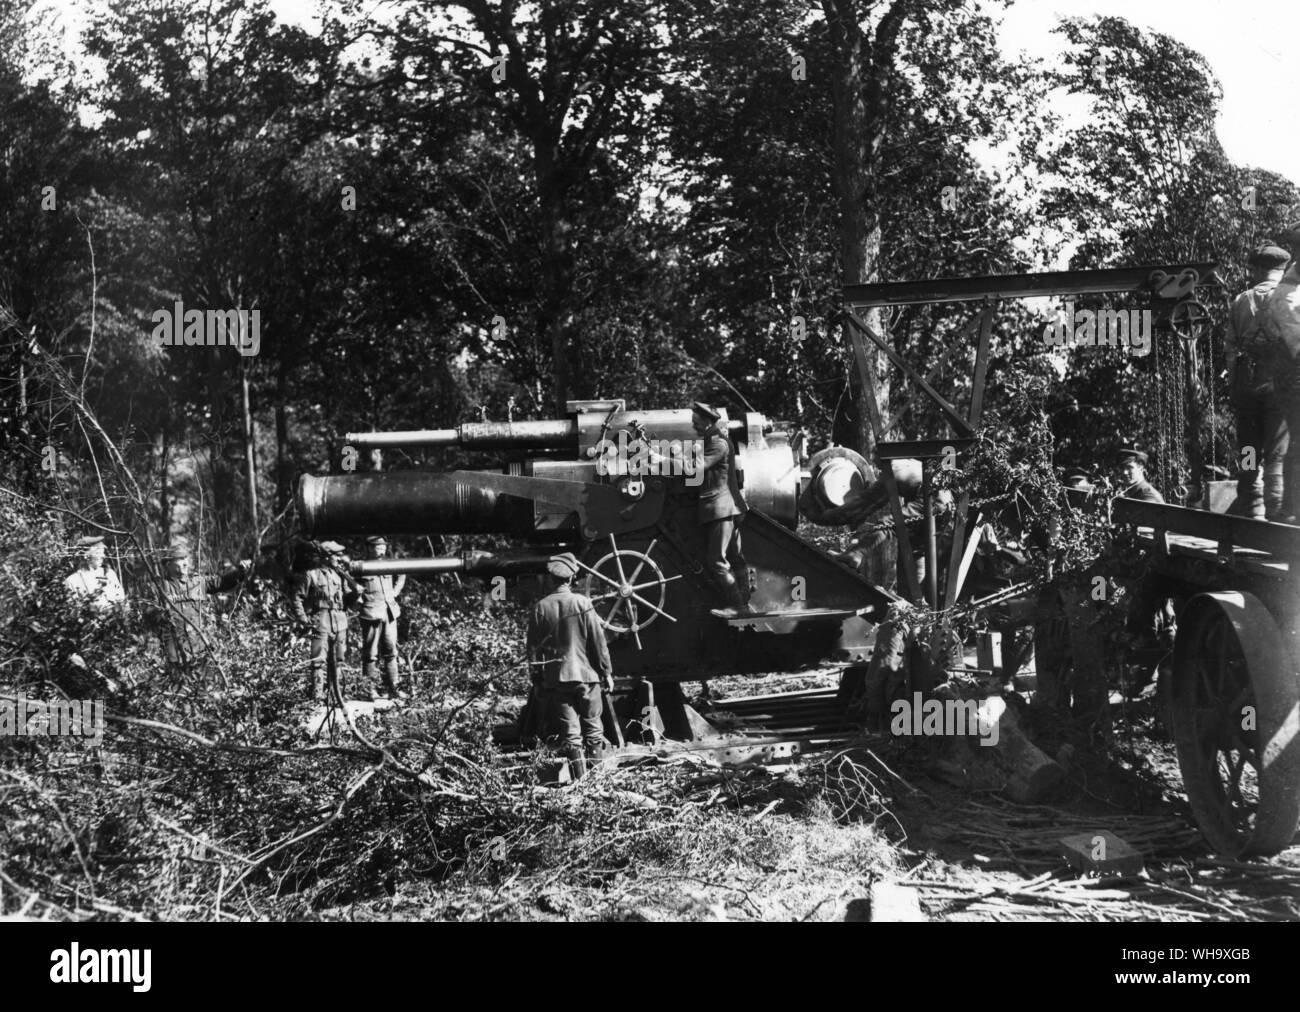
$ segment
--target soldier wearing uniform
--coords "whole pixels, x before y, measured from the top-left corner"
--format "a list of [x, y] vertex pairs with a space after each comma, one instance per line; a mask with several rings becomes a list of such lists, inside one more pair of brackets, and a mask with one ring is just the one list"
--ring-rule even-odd
[[[405, 575], [391, 576], [365, 576], [360, 582], [361, 592], [360, 622], [363, 636], [363, 676], [367, 686], [373, 686], [376, 665], [381, 667], [384, 693], [390, 698], [406, 698], [397, 685], [398, 670], [396, 650], [397, 644], [397, 618], [402, 614], [397, 599], [405, 586]], [[387, 554], [387, 541], [381, 536], [366, 538], [370, 558], [379, 560]]]
[[1123, 447], [1116, 453], [1116, 479], [1120, 497], [1131, 498], [1146, 502], [1164, 503], [1163, 495], [1146, 480], [1145, 470], [1149, 456], [1144, 452], [1131, 447]]
[[585, 775], [589, 758], [608, 746], [602, 730], [602, 681], [606, 689], [613, 689], [613, 672], [603, 627], [590, 600], [572, 590], [572, 581], [580, 567], [571, 552], [551, 557], [547, 569], [553, 591], [533, 606], [527, 625], [526, 646], [535, 687], [541, 688], [540, 697], [545, 706], [545, 737], [565, 753], [575, 778]]
[[694, 402], [692, 413], [692, 423], [696, 433], [705, 442], [701, 467], [704, 475], [699, 494], [698, 519], [705, 530], [706, 548], [705, 568], [716, 583], [728, 606], [738, 612], [747, 610], [748, 568], [742, 553], [740, 528], [747, 510], [740, 488], [734, 452], [719, 413], [706, 403]]
[[125, 593], [115, 571], [105, 565], [105, 548], [103, 536], [87, 536], [79, 539], [77, 547], [80, 555], [80, 567], [65, 579], [64, 586], [72, 597], [82, 599], [96, 612], [102, 613], [125, 602]]
[[347, 607], [359, 599], [360, 593], [355, 582], [343, 569], [338, 557], [342, 555], [343, 547], [335, 542], [330, 541], [321, 544], [314, 564], [295, 585], [292, 596], [294, 613], [301, 629], [310, 636], [308, 699], [320, 700], [327, 684], [336, 691], [340, 700], [345, 699], [345, 687], [340, 680], [340, 669], [346, 653]]
[[1239, 456], [1250, 447], [1253, 468], [1242, 468], [1238, 477], [1237, 500], [1233, 511], [1251, 517], [1277, 518], [1284, 509], [1283, 463], [1289, 442], [1287, 422], [1275, 388], [1282, 350], [1262, 335], [1260, 313], [1281, 279], [1289, 254], [1277, 246], [1265, 245], [1257, 248], [1250, 258], [1250, 288], [1238, 294], [1231, 305], [1224, 342], [1229, 387], [1237, 417], [1237, 441]]
[[184, 665], [205, 654], [206, 648], [204, 633], [208, 626], [208, 595], [229, 590], [246, 577], [253, 564], [248, 560], [241, 561], [238, 567], [220, 575], [192, 574], [192, 556], [186, 547], [177, 545], [166, 554], [166, 575], [160, 583], [166, 612], [161, 637], [165, 655], [169, 665]]
[[1260, 341], [1273, 350], [1277, 366], [1274, 386], [1276, 402], [1285, 418], [1291, 436], [1284, 458], [1284, 502], [1275, 519], [1288, 523], [1296, 523], [1300, 512], [1300, 222], [1296, 222], [1285, 231], [1281, 238], [1291, 257], [1290, 261], [1278, 283], [1269, 294], [1255, 319]]

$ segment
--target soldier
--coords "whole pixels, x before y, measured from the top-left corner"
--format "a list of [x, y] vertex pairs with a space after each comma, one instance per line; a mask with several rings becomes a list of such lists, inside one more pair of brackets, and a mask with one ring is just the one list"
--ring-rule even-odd
[[326, 685], [336, 691], [339, 702], [345, 698], [345, 687], [340, 677], [340, 669], [346, 653], [347, 607], [360, 598], [359, 589], [342, 565], [343, 546], [329, 540], [319, 546], [313, 565], [296, 583], [292, 595], [294, 613], [300, 629], [311, 637], [309, 658], [310, 672], [307, 688], [307, 699], [319, 700]]
[[103, 613], [125, 601], [125, 593], [115, 571], [105, 565], [105, 548], [103, 536], [86, 536], [79, 539], [77, 546], [79, 551], [79, 568], [65, 579], [64, 586], [72, 597], [82, 599], [96, 612]]
[[1273, 384], [1279, 367], [1278, 351], [1256, 325], [1267, 299], [1281, 279], [1289, 254], [1278, 246], [1262, 245], [1250, 257], [1250, 288], [1238, 294], [1232, 303], [1225, 336], [1225, 353], [1229, 388], [1237, 418], [1237, 442], [1240, 462], [1249, 447], [1253, 468], [1242, 468], [1238, 476], [1237, 500], [1231, 511], [1247, 516], [1275, 519], [1283, 508], [1283, 461], [1288, 449], [1288, 426]]
[[[406, 578], [403, 574], [396, 576], [365, 576], [361, 582], [361, 604], [360, 619], [363, 636], [363, 677], [367, 686], [373, 686], [376, 664], [381, 664], [384, 694], [393, 699], [408, 698], [406, 693], [400, 691], [397, 684], [398, 670], [396, 650], [397, 644], [397, 618], [402, 614], [397, 598], [403, 590]], [[388, 548], [387, 540], [380, 536], [373, 536], [366, 539], [369, 557], [376, 560], [385, 558]]]
[[208, 626], [207, 598], [209, 594], [229, 590], [245, 578], [252, 568], [252, 561], [243, 560], [234, 568], [221, 575], [193, 574], [191, 552], [183, 545], [176, 545], [166, 552], [165, 576], [161, 583], [166, 615], [161, 636], [166, 659], [170, 665], [184, 665], [206, 652], [204, 633]]
[[[1278, 363], [1275, 396], [1285, 418], [1289, 432], [1300, 433], [1300, 222], [1296, 222], [1287, 229], [1281, 239], [1291, 255], [1291, 262], [1257, 314], [1256, 323], [1261, 339], [1273, 349]], [[1284, 458], [1284, 501], [1278, 519], [1293, 524], [1300, 513], [1300, 439], [1290, 439]]]
[[728, 606], [736, 612], [747, 611], [748, 568], [742, 553], [740, 526], [743, 522], [747, 507], [741, 494], [733, 449], [720, 414], [705, 402], [694, 402], [692, 412], [692, 423], [697, 436], [704, 440], [704, 452], [701, 464], [703, 479], [699, 492], [698, 519], [705, 529], [706, 547], [705, 567], [718, 586]]
[[1145, 470], [1148, 460], [1148, 454], [1132, 447], [1122, 447], [1117, 451], [1115, 473], [1119, 496], [1154, 503], [1164, 503], [1163, 495], [1146, 480]]
[[546, 718], [544, 737], [562, 747], [576, 779], [586, 774], [588, 756], [593, 756], [608, 746], [602, 730], [602, 680], [606, 689], [613, 689], [612, 666], [602, 625], [589, 598], [572, 591], [572, 581], [580, 569], [576, 559], [570, 552], [550, 558], [547, 569], [552, 591], [533, 606], [527, 625], [526, 646], [534, 683], [545, 706]]

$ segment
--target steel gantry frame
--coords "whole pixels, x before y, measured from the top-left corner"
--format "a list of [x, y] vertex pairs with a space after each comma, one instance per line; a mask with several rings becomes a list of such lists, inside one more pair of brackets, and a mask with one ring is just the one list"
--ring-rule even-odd
[[[998, 302], [1009, 299], [1119, 293], [1144, 293], [1164, 310], [1194, 299], [1195, 289], [1204, 286], [1223, 287], [1212, 262], [1099, 269], [844, 285], [843, 291], [844, 314], [868, 408], [881, 479], [888, 494], [900, 559], [912, 559], [911, 543], [891, 462], [905, 457], [922, 460], [926, 571], [924, 592], [910, 563], [902, 566], [906, 597], [940, 610], [936, 529], [931, 484], [933, 460], [954, 450], [960, 455], [974, 443], [981, 425], [994, 316]], [[978, 313], [957, 335], [964, 339], [978, 326], [979, 335], [968, 412], [964, 415], [931, 385], [930, 380], [908, 365], [887, 339], [859, 314], [870, 309], [967, 301], [982, 302]], [[869, 343], [938, 408], [950, 428], [948, 438], [891, 442], [886, 438], [900, 416], [884, 417], [876, 395], [877, 377]], [[953, 607], [977, 539], [973, 535], [968, 546], [970, 495], [964, 492], [957, 503], [951, 548], [943, 590], [942, 608]]]

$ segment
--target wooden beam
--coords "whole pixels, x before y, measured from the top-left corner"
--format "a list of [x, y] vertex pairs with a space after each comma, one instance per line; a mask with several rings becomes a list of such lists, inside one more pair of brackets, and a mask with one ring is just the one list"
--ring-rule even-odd
[[956, 410], [955, 407], [938, 393], [930, 384], [905, 362], [883, 337], [849, 311], [845, 315], [855, 329], [870, 339], [904, 375], [918, 385], [940, 409], [947, 418], [955, 434], [966, 437], [973, 435], [967, 422]]
[[1300, 526], [1289, 525], [1165, 504], [1153, 503], [1120, 497], [1112, 501], [1112, 517], [1114, 522], [1146, 527], [1173, 535], [1184, 534], [1216, 542], [1221, 545], [1234, 546], [1261, 551], [1285, 560], [1300, 560]]
[[1215, 272], [1217, 263], [1197, 263], [1152, 265], [1094, 270], [1050, 272], [845, 285], [843, 291], [845, 306], [863, 308], [990, 299], [1003, 299], [1148, 291], [1154, 288], [1154, 279], [1160, 275], [1177, 276], [1188, 270], [1196, 271], [1198, 285], [1222, 285]]
[[903, 459], [922, 459], [945, 456], [950, 448], [960, 452], [975, 444], [975, 440], [971, 437], [930, 440], [894, 441], [877, 443], [877, 456], [881, 461]]
[[[966, 554], [966, 536], [970, 499], [970, 494], [967, 490], [960, 495], [954, 518], [953, 534], [945, 582], [944, 609], [952, 607], [964, 581], [964, 570], [971, 564]], [[973, 380], [969, 422], [972, 430], [978, 430], [980, 426], [989, 359], [994, 306], [991, 302], [987, 302], [979, 315], [980, 334]]]
[[[884, 460], [880, 477], [888, 496], [894, 523], [898, 562], [903, 574], [906, 597], [914, 603], [921, 603], [921, 593], [911, 554], [911, 548], [901, 501], [891, 462]], [[870, 358], [870, 352], [860, 333], [851, 327], [849, 331], [870, 416], [870, 420], [877, 446], [883, 441], [882, 416], [876, 394], [876, 377]]]

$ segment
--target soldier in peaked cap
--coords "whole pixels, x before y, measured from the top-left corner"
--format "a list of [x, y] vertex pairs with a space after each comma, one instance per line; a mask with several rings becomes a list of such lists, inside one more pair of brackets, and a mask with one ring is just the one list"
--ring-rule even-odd
[[1163, 495], [1146, 480], [1145, 468], [1148, 462], [1148, 454], [1133, 447], [1121, 447], [1117, 452], [1115, 458], [1116, 481], [1120, 496], [1155, 503], [1164, 503]]
[[740, 526], [748, 509], [740, 490], [734, 451], [720, 413], [703, 401], [692, 404], [692, 423], [696, 433], [704, 442], [702, 466], [704, 477], [699, 491], [698, 518], [705, 531], [706, 551], [705, 568], [717, 585], [729, 607], [737, 612], [747, 611], [748, 567], [742, 553]]
[[328, 540], [318, 546], [312, 566], [296, 582], [291, 596], [292, 606], [300, 629], [309, 636], [309, 680], [307, 686], [307, 699], [320, 700], [327, 686], [337, 691], [338, 700], [345, 699], [345, 688], [339, 675], [346, 651], [347, 616], [346, 608], [360, 598], [360, 590], [341, 562], [343, 546]]
[[581, 568], [571, 552], [553, 556], [546, 565], [552, 591], [533, 606], [527, 625], [526, 646], [535, 686], [539, 689], [538, 700], [545, 708], [545, 737], [562, 749], [576, 778], [586, 774], [587, 760], [608, 746], [602, 730], [602, 687], [613, 690], [613, 671], [602, 624], [590, 600], [572, 589], [572, 581]]
[[1257, 247], [1250, 257], [1250, 287], [1234, 298], [1228, 318], [1224, 344], [1230, 394], [1236, 414], [1238, 459], [1253, 464], [1238, 473], [1237, 499], [1231, 512], [1254, 517], [1276, 517], [1281, 513], [1284, 499], [1283, 466], [1289, 442], [1287, 421], [1274, 385], [1284, 354], [1263, 332], [1261, 315], [1273, 291], [1277, 288], [1290, 254], [1279, 246], [1265, 244]]
[[[1284, 418], [1289, 433], [1300, 433], [1300, 221], [1284, 230], [1280, 241], [1289, 251], [1291, 259], [1277, 284], [1269, 294], [1254, 321], [1258, 340], [1272, 351], [1276, 364], [1272, 386], [1274, 399]], [[1283, 462], [1283, 504], [1272, 518], [1294, 524], [1300, 511], [1300, 438], [1289, 438]]]
[[[363, 677], [367, 685], [373, 687], [375, 668], [380, 666], [383, 682], [383, 692], [390, 698], [405, 698], [398, 686], [397, 639], [397, 620], [402, 611], [397, 599], [404, 588], [406, 576], [364, 576], [359, 582], [361, 590], [360, 621], [363, 637]], [[382, 536], [373, 536], [366, 539], [368, 557], [373, 560], [383, 559], [387, 555], [388, 543]]]
[[102, 613], [125, 602], [125, 594], [116, 572], [105, 564], [106, 549], [104, 536], [81, 536], [76, 545], [79, 562], [78, 569], [65, 578], [64, 585], [70, 595], [84, 600], [94, 611]]
[[164, 553], [165, 575], [161, 582], [165, 613], [161, 636], [165, 656], [169, 665], [184, 665], [206, 652], [205, 632], [209, 623], [208, 595], [231, 589], [248, 575], [252, 567], [251, 560], [243, 560], [236, 567], [219, 574], [192, 574], [192, 556], [188, 547], [178, 543]]

